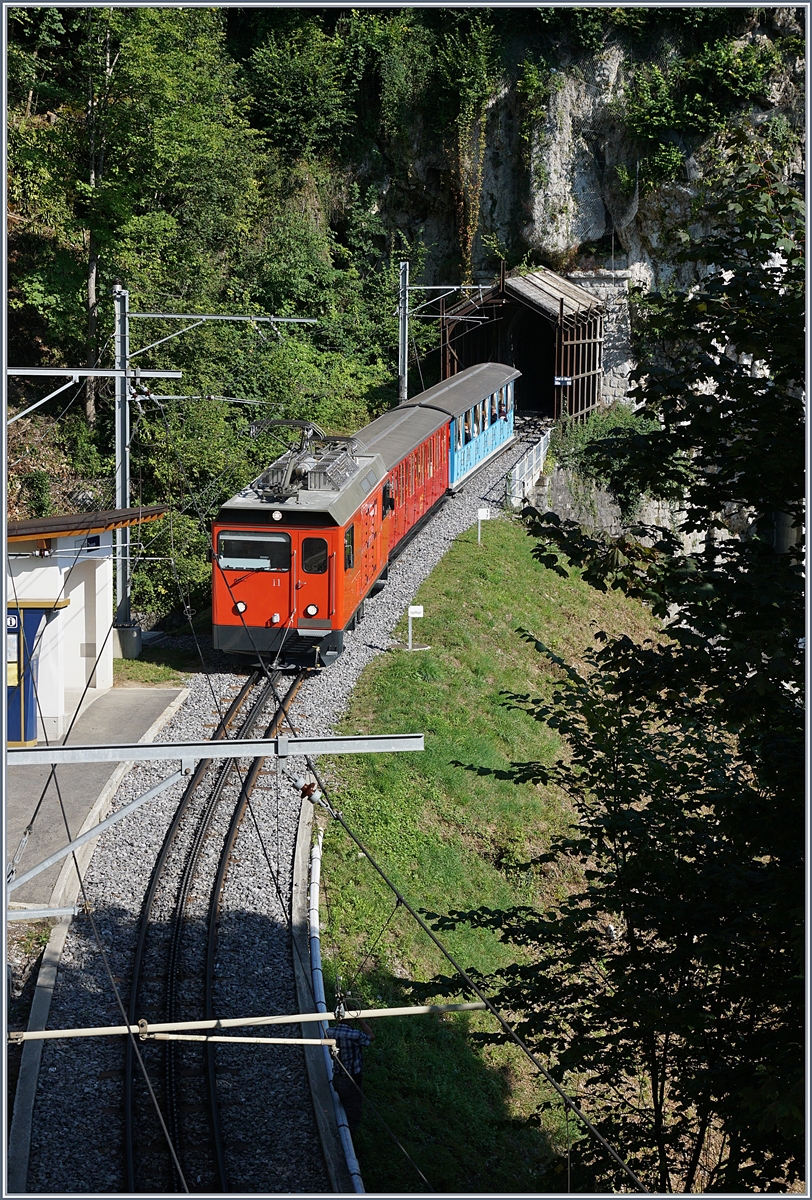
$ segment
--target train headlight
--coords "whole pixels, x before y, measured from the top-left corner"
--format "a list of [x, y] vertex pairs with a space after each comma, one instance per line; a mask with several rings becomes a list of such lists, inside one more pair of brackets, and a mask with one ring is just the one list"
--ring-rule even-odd
[[274, 521], [280, 521], [282, 518], [282, 512], [278, 510], [274, 510], [271, 515]]
[[318, 613], [318, 608], [315, 604], [311, 604], [306, 606], [304, 612], [307, 617], [315, 617]]
[[243, 614], [247, 609], [247, 604], [242, 601], [237, 601], [235, 605], [235, 609], [238, 614]]

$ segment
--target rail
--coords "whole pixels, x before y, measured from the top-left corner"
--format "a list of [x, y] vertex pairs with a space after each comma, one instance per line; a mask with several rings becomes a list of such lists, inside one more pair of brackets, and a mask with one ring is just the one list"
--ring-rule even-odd
[[506, 506], [519, 508], [529, 500], [529, 492], [535, 484], [542, 472], [550, 439], [550, 433], [548, 429], [540, 439], [515, 465], [508, 473], [506, 480]]
[[[191, 803], [200, 786], [216, 765], [216, 756], [199, 762], [179, 803], [156, 861], [142, 907], [133, 961], [128, 1019], [134, 1023], [143, 985], [148, 934], [152, 928], [151, 917], [160, 890], [165, 887], [171, 858], [181, 827], [192, 817], [192, 837], [178, 884], [166, 941], [166, 1006], [169, 1019], [176, 1019], [180, 1005], [177, 979], [188, 898], [197, 875], [210, 824], [237, 764], [237, 758], [227, 758], [201, 811], [196, 817], [191, 812]], [[229, 741], [228, 735], [246, 705], [254, 701], [251, 712], [243, 719], [235, 739], [243, 743], [250, 737], [279, 679], [278, 673], [266, 681], [257, 669], [248, 679], [221, 720], [209, 744], [211, 750]], [[136, 1115], [134, 1043], [128, 1038], [125, 1053], [124, 1076], [124, 1169], [129, 1191], [136, 1191], [137, 1131], [143, 1136], [143, 1122]], [[220, 1192], [228, 1192], [226, 1162], [218, 1107], [212, 1050], [207, 1046], [208, 1110], [214, 1171]], [[167, 1115], [172, 1145], [180, 1149], [184, 1141], [179, 1089], [178, 1056], [181, 1048], [169, 1044], [163, 1064], [165, 1079]], [[212, 905], [219, 903], [220, 879]], [[253, 690], [261, 683], [259, 695]]]
[[[317, 1010], [327, 1014], [321, 962], [320, 941], [319, 898], [321, 855], [323, 831], [319, 830], [317, 840], [312, 846], [311, 857], [310, 891], [308, 916], [312, 987]], [[332, 1085], [333, 1065], [330, 1049], [326, 1044], [323, 1048], [325, 1070], [330, 1087], [339, 1134], [354, 1192], [362, 1195], [365, 1191], [348, 1124], [341, 1100]], [[327, 1038], [327, 1021], [320, 1022], [322, 1038]]]

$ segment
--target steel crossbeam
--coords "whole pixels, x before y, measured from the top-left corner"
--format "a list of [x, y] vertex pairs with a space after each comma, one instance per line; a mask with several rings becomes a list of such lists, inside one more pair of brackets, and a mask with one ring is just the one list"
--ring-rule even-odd
[[424, 750], [424, 734], [374, 735], [362, 737], [343, 737], [339, 736], [294, 738], [281, 736], [272, 739], [211, 741], [190, 743], [169, 743], [87, 746], [50, 746], [32, 749], [10, 749], [7, 753], [8, 766], [50, 765], [54, 766], [95, 762], [143, 761], [181, 761], [181, 768], [146, 792], [21, 875], [7, 881], [7, 892], [12, 892], [121, 820], [143, 804], [192, 774], [195, 760], [206, 759], [285, 757], [292, 755], [404, 752]]
[[[317, 1012], [312, 1013], [219, 1019], [215, 1018], [196, 1021], [155, 1023], [150, 1025], [145, 1019], [134, 1025], [32, 1031], [8, 1033], [9, 1041], [15, 1043], [30, 1040], [48, 1040], [102, 1036], [120, 1036], [132, 1033], [147, 1041], [154, 1035], [191, 1030], [214, 1030], [319, 1023], [324, 1023], [337, 1018], [331, 1013]], [[422, 1015], [484, 1010], [487, 1005], [481, 1001], [472, 1002], [373, 1009], [345, 1009], [344, 1020], [369, 1019], [394, 1016]]]
[[298, 737], [279, 737], [268, 739], [124, 744], [84, 746], [80, 745], [52, 746], [8, 750], [8, 766], [64, 765], [101, 762], [144, 761], [181, 761], [185, 774], [193, 760], [210, 759], [302, 756], [326, 754], [352, 754], [424, 751], [424, 734], [393, 735]]

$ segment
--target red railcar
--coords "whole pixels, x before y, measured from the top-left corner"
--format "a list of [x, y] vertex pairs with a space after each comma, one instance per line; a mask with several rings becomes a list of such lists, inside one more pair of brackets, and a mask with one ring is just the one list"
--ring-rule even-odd
[[[344, 632], [362, 616], [365, 597], [385, 579], [390, 558], [449, 489], [450, 457], [454, 455], [454, 423], [473, 410], [485, 411], [484, 398], [508, 395], [518, 372], [500, 364], [484, 364], [467, 370], [382, 415], [353, 438], [330, 438], [303, 422], [301, 445], [278, 458], [262, 475], [222, 507], [213, 528], [213, 645], [227, 652], [275, 661], [330, 664], [342, 651]], [[512, 402], [509, 421], [491, 429], [506, 437], [512, 433]], [[487, 458], [504, 445], [491, 435]]]

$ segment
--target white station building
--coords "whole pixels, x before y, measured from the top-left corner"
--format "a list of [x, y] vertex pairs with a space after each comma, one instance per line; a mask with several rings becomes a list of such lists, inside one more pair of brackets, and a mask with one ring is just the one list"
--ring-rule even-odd
[[[7, 680], [10, 714], [15, 690], [19, 708], [26, 660], [35, 660], [37, 737], [58, 741], [64, 734], [86, 688], [88, 702], [113, 687], [113, 659], [122, 656], [113, 626], [115, 607], [114, 580], [114, 531], [157, 519], [167, 511], [162, 505], [146, 508], [129, 508], [10, 522], [8, 526], [7, 605]], [[27, 729], [19, 728], [13, 740], [17, 744], [34, 741], [30, 713]], [[11, 717], [8, 736], [12, 742]]]

